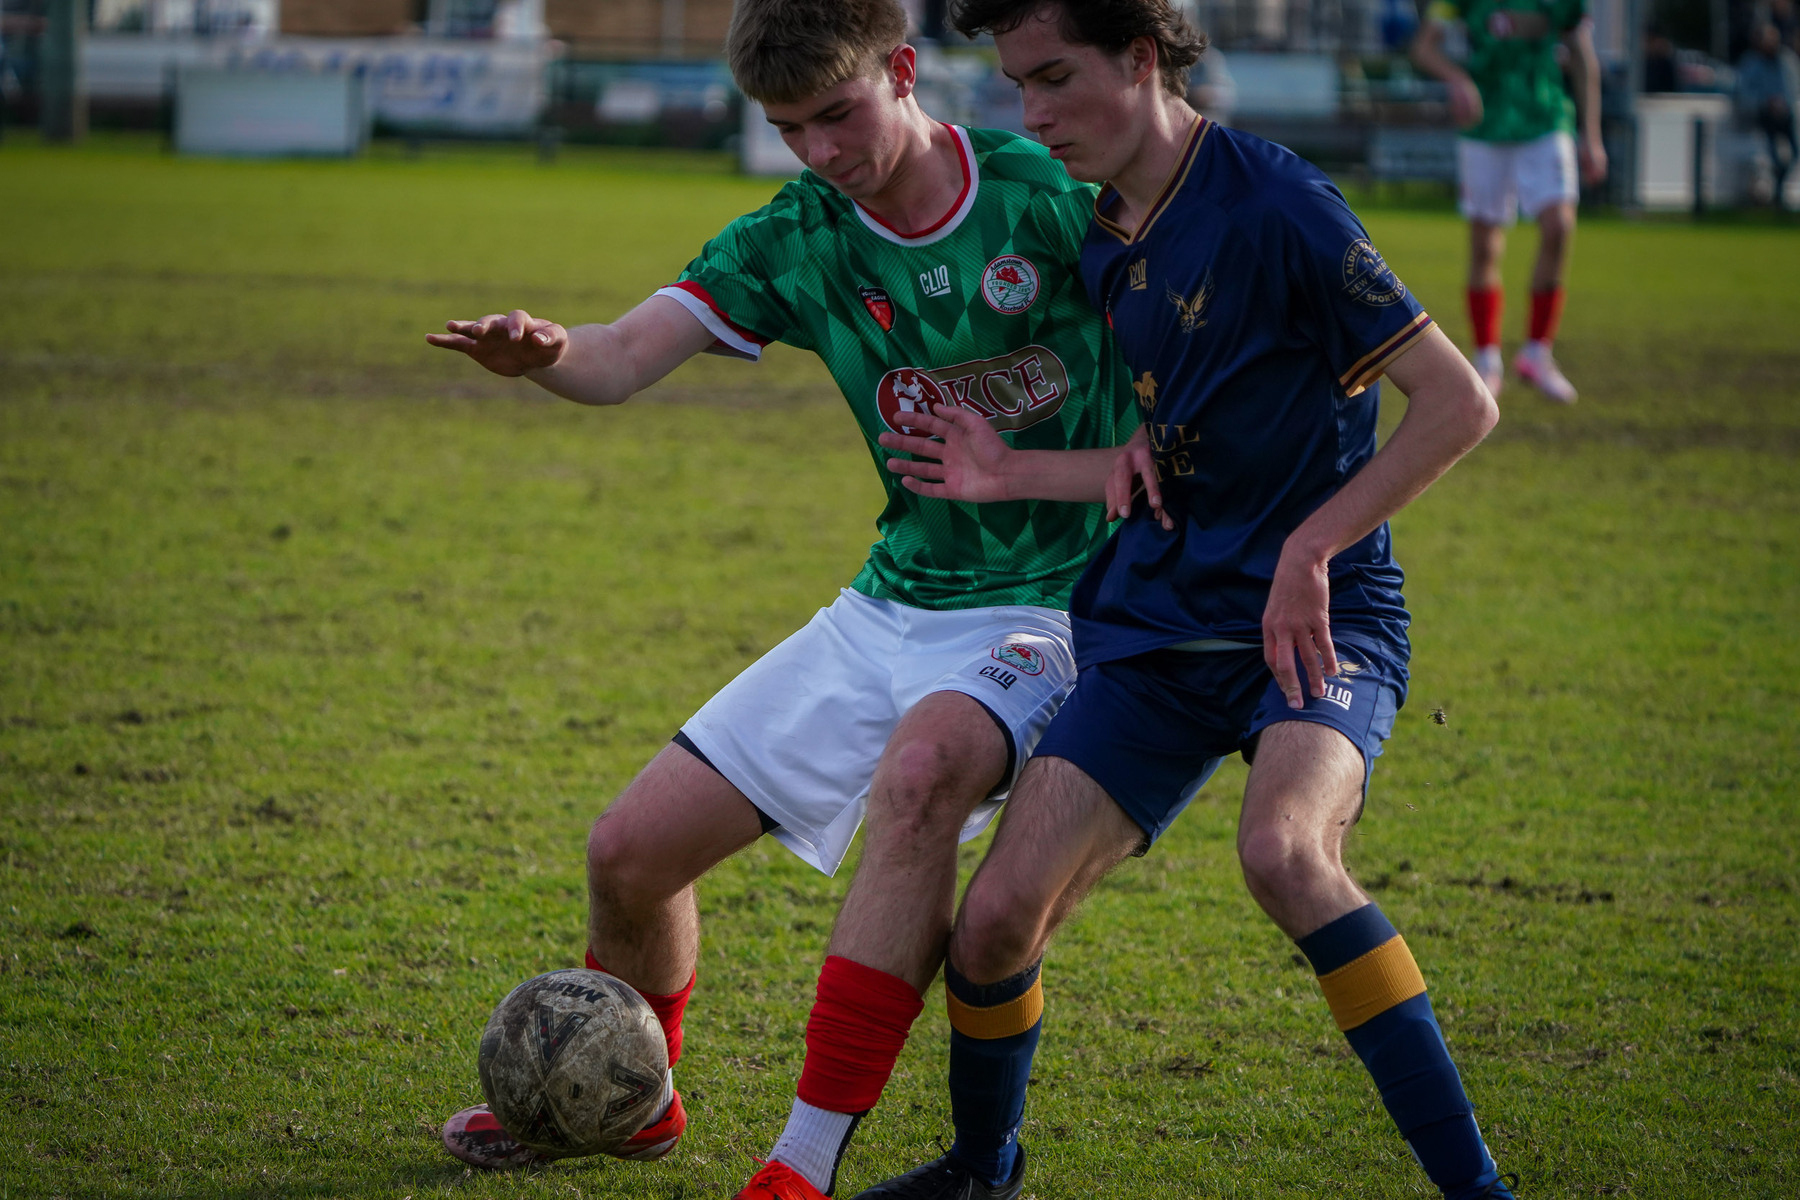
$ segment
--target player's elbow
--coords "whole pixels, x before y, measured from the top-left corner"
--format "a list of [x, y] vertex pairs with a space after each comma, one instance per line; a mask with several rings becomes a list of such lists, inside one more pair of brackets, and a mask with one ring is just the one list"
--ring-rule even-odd
[[1459, 382], [1451, 393], [1440, 397], [1438, 409], [1446, 443], [1455, 444], [1457, 457], [1467, 453], [1487, 437], [1498, 422], [1499, 408], [1493, 396], [1484, 383], [1471, 374], [1471, 378], [1465, 383]]
[[1499, 408], [1495, 398], [1485, 384], [1477, 377], [1472, 377], [1466, 383], [1459, 407], [1464, 422], [1470, 434], [1471, 445], [1484, 439], [1497, 425], [1499, 418]]

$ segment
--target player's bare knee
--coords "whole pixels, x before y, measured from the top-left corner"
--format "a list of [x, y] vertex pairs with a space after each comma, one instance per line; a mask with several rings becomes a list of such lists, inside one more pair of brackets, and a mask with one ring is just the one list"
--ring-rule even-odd
[[1238, 841], [1240, 863], [1248, 888], [1258, 897], [1281, 895], [1288, 896], [1306, 894], [1337, 872], [1336, 864], [1314, 838], [1284, 827], [1282, 823], [1273, 822], [1258, 827], [1241, 829]]
[[1001, 879], [984, 880], [980, 875], [971, 884], [965, 896], [953, 936], [952, 957], [965, 976], [978, 983], [992, 983], [1009, 976], [1037, 957], [1037, 944], [1044, 921], [1044, 899], [1030, 889], [1015, 886]]
[[623, 822], [612, 821], [603, 815], [591, 825], [587, 848], [587, 864], [590, 893], [616, 907], [664, 899], [679, 889], [680, 885], [663, 877], [666, 873], [659, 865], [659, 856], [647, 853], [629, 834]]
[[902, 836], [926, 835], [943, 828], [959, 828], [966, 814], [968, 795], [974, 786], [950, 750], [940, 742], [920, 738], [889, 747], [882, 762], [869, 815], [870, 824]]

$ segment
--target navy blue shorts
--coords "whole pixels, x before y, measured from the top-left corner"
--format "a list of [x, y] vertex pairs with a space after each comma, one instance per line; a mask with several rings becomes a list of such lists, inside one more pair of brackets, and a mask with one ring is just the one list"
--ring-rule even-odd
[[1241, 751], [1250, 762], [1259, 733], [1271, 724], [1293, 720], [1324, 724], [1344, 734], [1362, 753], [1365, 764], [1364, 788], [1406, 695], [1406, 651], [1384, 641], [1333, 637], [1342, 673], [1326, 680], [1326, 696], [1307, 699], [1303, 710], [1290, 709], [1259, 648], [1204, 651], [1159, 650], [1081, 669], [1075, 689], [1034, 749], [1034, 755], [1060, 757], [1073, 763], [1095, 780], [1146, 834], [1141, 854], [1180, 814], [1228, 754]]

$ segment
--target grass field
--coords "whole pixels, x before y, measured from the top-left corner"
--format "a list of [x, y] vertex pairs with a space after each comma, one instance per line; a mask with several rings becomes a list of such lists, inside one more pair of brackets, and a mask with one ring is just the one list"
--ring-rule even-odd
[[[816, 364], [779, 351], [760, 367], [704, 360], [622, 410], [589, 411], [486, 376], [421, 342], [445, 318], [519, 306], [569, 322], [610, 318], [676, 272], [703, 237], [771, 192], [708, 159], [572, 152], [547, 169], [512, 151], [447, 151], [333, 164], [179, 162], [129, 138], [58, 153], [9, 139], [0, 157], [0, 864], [0, 1093], [9, 1116], [0, 1197], [729, 1196], [778, 1132], [799, 1063], [805, 1007], [844, 877], [827, 881], [764, 842], [702, 885], [706, 940], [680, 1081], [696, 1123], [676, 1157], [652, 1166], [583, 1161], [505, 1177], [471, 1177], [438, 1148], [435, 1123], [475, 1096], [475, 1038], [489, 1008], [519, 978], [579, 960], [584, 909], [580, 849], [587, 823], [695, 706], [849, 580], [871, 540], [879, 490], [857, 437]], [[1561, 354], [1584, 399], [1563, 411], [1513, 387], [1491, 440], [1395, 523], [1415, 618], [1415, 683], [1352, 847], [1353, 867], [1411, 940], [1497, 1156], [1537, 1196], [1800, 1196], [1800, 720], [1800, 230], [1595, 219], [1581, 231]], [[1033, 1196], [1426, 1197], [1428, 1190], [1288, 945], [1245, 896], [1231, 851], [1241, 767], [1223, 773], [1154, 852], [1109, 879], [1053, 951], [1045, 976], [1050, 1015], [1027, 1124]], [[846, 1160], [842, 1196], [931, 1154], [948, 1134], [942, 1006], [935, 989], [891, 1087]], [[1369, 209], [1366, 220], [1395, 270], [1460, 335], [1461, 226], [1450, 212]], [[1529, 234], [1511, 256], [1516, 331]]]

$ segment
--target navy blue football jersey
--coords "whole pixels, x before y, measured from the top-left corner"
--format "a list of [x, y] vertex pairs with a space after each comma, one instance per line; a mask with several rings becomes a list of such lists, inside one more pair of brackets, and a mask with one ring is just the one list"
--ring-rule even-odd
[[[1339, 191], [1323, 174], [1280, 146], [1200, 119], [1196, 121], [1178, 165], [1134, 233], [1108, 219], [1119, 197], [1103, 189], [1082, 250], [1083, 283], [1115, 329], [1155, 451], [1164, 501], [1177, 526], [1169, 533], [1139, 507], [1090, 564], [1073, 595], [1076, 647], [1083, 667], [1205, 637], [1258, 643], [1269, 588], [1285, 538], [1375, 454], [1380, 376], [1432, 323], [1385, 262]], [[1404, 643], [1403, 581], [1385, 524], [1331, 560], [1332, 616], [1352, 609]]]

